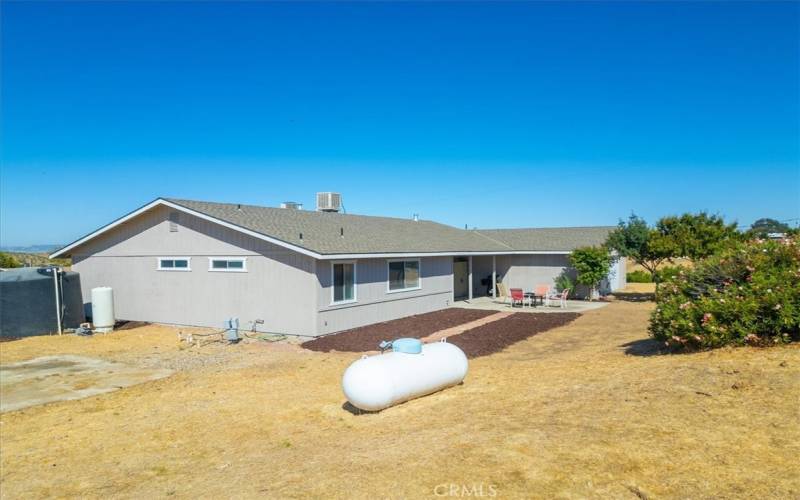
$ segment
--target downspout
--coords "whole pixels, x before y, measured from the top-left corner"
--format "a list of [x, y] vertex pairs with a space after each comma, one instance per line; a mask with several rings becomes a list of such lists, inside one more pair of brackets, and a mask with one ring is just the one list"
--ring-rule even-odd
[[58, 275], [58, 269], [54, 267], [55, 268], [51, 268], [53, 273], [54, 283], [55, 300], [56, 308], [56, 314], [58, 334], [62, 335], [61, 307], [61, 303], [59, 290]]

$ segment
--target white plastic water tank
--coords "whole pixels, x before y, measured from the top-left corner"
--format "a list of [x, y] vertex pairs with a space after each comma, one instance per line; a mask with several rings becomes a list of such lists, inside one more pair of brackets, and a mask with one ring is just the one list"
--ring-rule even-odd
[[92, 322], [95, 330], [101, 332], [108, 332], [112, 331], [115, 323], [113, 293], [112, 287], [99, 287], [91, 289], [92, 317]]
[[370, 411], [376, 411], [459, 384], [466, 376], [468, 369], [468, 363], [465, 353], [455, 345], [442, 341], [423, 345], [421, 353], [417, 354], [394, 352], [366, 357], [352, 363], [344, 373], [342, 385], [345, 396], [351, 404], [360, 409]]

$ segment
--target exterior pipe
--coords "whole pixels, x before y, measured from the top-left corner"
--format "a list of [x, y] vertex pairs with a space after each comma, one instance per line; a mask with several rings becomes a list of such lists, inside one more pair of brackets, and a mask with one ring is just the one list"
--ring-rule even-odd
[[60, 301], [59, 287], [58, 284], [58, 268], [51, 268], [53, 273], [56, 310], [57, 328], [58, 334], [62, 336], [61, 306]]

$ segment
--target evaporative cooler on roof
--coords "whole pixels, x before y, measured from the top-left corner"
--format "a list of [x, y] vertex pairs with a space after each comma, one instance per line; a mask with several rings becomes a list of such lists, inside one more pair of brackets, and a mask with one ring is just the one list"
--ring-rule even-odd
[[317, 211], [330, 212], [339, 212], [341, 208], [341, 194], [333, 192], [319, 192], [317, 195]]

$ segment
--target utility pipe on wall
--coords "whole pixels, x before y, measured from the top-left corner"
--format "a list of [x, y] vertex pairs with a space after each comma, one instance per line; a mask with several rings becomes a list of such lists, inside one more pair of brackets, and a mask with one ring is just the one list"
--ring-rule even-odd
[[56, 314], [58, 334], [62, 335], [61, 307], [59, 290], [58, 277], [58, 268], [51, 268], [53, 274], [54, 282], [55, 299], [56, 309]]

